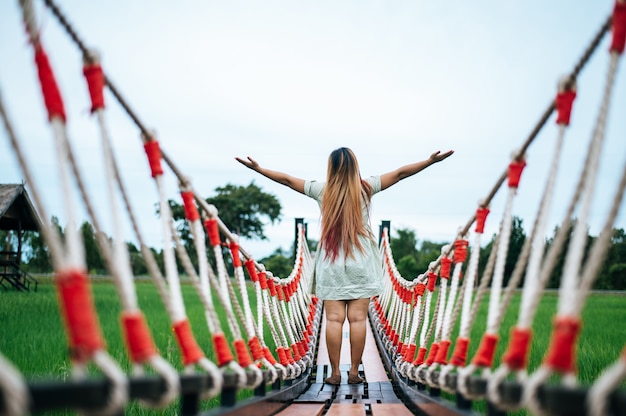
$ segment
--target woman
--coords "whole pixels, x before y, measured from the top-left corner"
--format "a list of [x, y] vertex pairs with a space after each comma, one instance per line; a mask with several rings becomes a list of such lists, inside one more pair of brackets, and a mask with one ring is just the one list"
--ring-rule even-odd
[[454, 151], [433, 153], [428, 159], [407, 165], [379, 176], [372, 176], [365, 180], [361, 179], [358, 163], [354, 154], [350, 149], [342, 147], [333, 151], [329, 156], [326, 182], [308, 181], [262, 167], [251, 157], [235, 159], [249, 168], [274, 181], [287, 186], [316, 200], [321, 208], [321, 236], [315, 262], [314, 293], [323, 301], [326, 318], [326, 338], [332, 374], [324, 381], [329, 384], [338, 385], [342, 381], [339, 366], [343, 324], [347, 315], [350, 329], [351, 368], [348, 372], [348, 384], [358, 384], [364, 381], [358, 374], [365, 343], [368, 306], [370, 298], [381, 294], [383, 289], [382, 267], [376, 242], [369, 223], [370, 202], [373, 195], [421, 171], [427, 167], [450, 156]]

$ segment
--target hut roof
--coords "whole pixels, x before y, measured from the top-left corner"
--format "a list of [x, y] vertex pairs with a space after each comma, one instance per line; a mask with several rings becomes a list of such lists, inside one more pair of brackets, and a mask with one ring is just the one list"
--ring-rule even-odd
[[33, 206], [26, 190], [24, 184], [0, 184], [0, 230], [19, 230], [38, 231], [41, 227], [41, 221], [36, 211]]

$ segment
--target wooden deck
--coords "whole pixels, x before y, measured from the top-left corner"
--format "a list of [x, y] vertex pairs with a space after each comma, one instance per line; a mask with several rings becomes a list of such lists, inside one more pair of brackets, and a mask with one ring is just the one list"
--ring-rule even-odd
[[406, 416], [413, 414], [402, 403], [394, 391], [393, 386], [384, 368], [370, 325], [367, 325], [367, 335], [365, 348], [361, 364], [359, 368], [359, 375], [365, 379], [365, 383], [356, 385], [347, 384], [347, 372], [350, 367], [349, 327], [347, 321], [344, 325], [340, 364], [342, 379], [342, 383], [338, 386], [324, 384], [323, 380], [330, 375], [330, 366], [326, 344], [325, 332], [326, 326], [325, 316], [323, 316], [320, 331], [316, 365], [312, 375], [313, 381], [309, 388], [277, 415], [284, 416], [318, 416], [322, 415], [331, 416], [347, 415], [352, 416], [385, 416], [389, 415]]

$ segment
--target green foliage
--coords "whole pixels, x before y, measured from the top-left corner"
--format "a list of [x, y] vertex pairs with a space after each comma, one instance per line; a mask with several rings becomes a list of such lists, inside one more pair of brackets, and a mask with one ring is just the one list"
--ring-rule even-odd
[[293, 261], [293, 256], [289, 256], [279, 247], [269, 256], [264, 258], [259, 261], [264, 265], [265, 269], [271, 271], [273, 275], [278, 277], [285, 278], [290, 274], [293, 269], [294, 259]]
[[229, 230], [244, 238], [266, 240], [267, 238], [264, 233], [264, 219], [273, 224], [281, 219], [281, 204], [274, 195], [263, 192], [261, 188], [252, 182], [246, 186], [238, 186], [230, 184], [215, 189], [217, 195], [211, 198], [207, 198], [208, 203], [218, 207], [220, 217]]
[[[512, 219], [511, 233], [506, 261], [504, 269], [503, 282], [503, 286], [506, 286], [515, 268], [517, 261], [520, 256], [522, 249], [527, 237], [523, 227], [523, 220], [515, 215]], [[479, 269], [478, 273], [479, 279], [482, 278], [484, 271], [495, 242], [496, 236], [494, 235], [488, 244], [482, 248], [479, 257]]]
[[80, 228], [84, 246], [86, 264], [90, 273], [102, 274], [106, 273], [105, 265], [96, 238], [95, 232], [93, 226], [87, 222], [83, 222]]
[[438, 258], [444, 243], [437, 243], [425, 240], [421, 244], [418, 251], [418, 242], [415, 230], [405, 229], [396, 229], [397, 237], [390, 237], [390, 246], [398, 270], [403, 277], [408, 280], [412, 280], [420, 274], [426, 271], [430, 263]]

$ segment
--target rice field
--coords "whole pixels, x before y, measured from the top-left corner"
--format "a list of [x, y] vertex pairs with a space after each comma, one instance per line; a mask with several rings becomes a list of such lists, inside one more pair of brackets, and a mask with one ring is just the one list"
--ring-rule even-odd
[[[67, 352], [67, 342], [56, 299], [55, 288], [50, 279], [42, 279], [37, 293], [24, 293], [9, 291], [0, 293], [0, 351], [21, 370], [27, 380], [34, 382], [53, 379], [62, 380], [70, 376], [71, 367]], [[577, 348], [578, 373], [581, 384], [588, 385], [609, 365], [617, 359], [626, 342], [626, 293], [607, 294], [595, 293], [590, 296], [583, 312], [583, 325]], [[114, 285], [107, 279], [94, 279], [92, 287], [103, 334], [106, 340], [108, 353], [128, 372], [131, 365], [125, 351], [119, 324], [120, 303]], [[169, 318], [154, 286], [150, 281], [138, 280], [136, 284], [138, 302], [145, 315], [160, 353], [178, 369], [182, 370], [180, 356], [172, 332]], [[551, 326], [558, 299], [558, 292], [548, 292], [543, 297], [535, 318], [533, 344], [529, 359], [529, 372], [539, 367], [550, 341]], [[203, 306], [191, 285], [183, 284], [182, 290], [188, 317], [199, 344], [209, 359], [214, 359], [211, 342], [205, 319]], [[508, 343], [509, 330], [516, 322], [521, 297], [517, 293], [513, 298], [502, 325], [495, 361], [496, 366]], [[488, 297], [482, 303], [472, 331], [469, 357], [473, 357], [485, 327]], [[175, 412], [175, 405], [164, 411], [155, 412], [131, 403], [127, 410], [133, 414], [166, 414]], [[218, 399], [203, 403], [203, 410], [218, 405]], [[271, 345], [271, 336], [269, 332], [265, 335], [266, 342]], [[242, 391], [242, 397], [251, 393]], [[252, 292], [250, 298], [254, 303], [254, 297]]]

